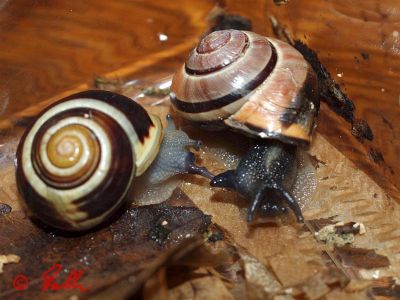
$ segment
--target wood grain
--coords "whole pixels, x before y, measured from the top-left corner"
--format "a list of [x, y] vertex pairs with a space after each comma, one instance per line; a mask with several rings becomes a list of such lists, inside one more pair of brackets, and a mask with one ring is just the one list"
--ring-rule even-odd
[[[186, 51], [195, 43], [196, 39], [205, 29], [204, 19], [214, 4], [210, 1], [104, 1], [40, 1], [16, 0], [4, 2], [0, 8], [0, 96], [3, 101], [0, 107], [1, 119], [5, 119], [8, 115], [82, 84], [92, 82], [95, 76], [123, 68], [134, 62], [138, 67], [150, 62], [154, 64], [159, 56], [172, 56]], [[159, 34], [163, 33], [169, 38], [165, 41], [160, 41]]]

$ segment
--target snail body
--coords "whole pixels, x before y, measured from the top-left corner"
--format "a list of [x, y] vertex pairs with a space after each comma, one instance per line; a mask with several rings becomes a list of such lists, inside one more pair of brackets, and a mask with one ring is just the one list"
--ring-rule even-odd
[[249, 222], [253, 221], [255, 212], [258, 211], [265, 215], [276, 215], [285, 212], [286, 208], [280, 204], [280, 199], [284, 199], [288, 205], [294, 212], [299, 222], [303, 221], [303, 217], [299, 205], [289, 191], [291, 190], [295, 182], [297, 169], [296, 152], [296, 147], [276, 141], [261, 141], [250, 147], [245, 156], [240, 161], [236, 170], [229, 170], [214, 177], [211, 182], [211, 186], [216, 187], [230, 188], [238, 191], [241, 195], [250, 200], [250, 205], [247, 216]]
[[[17, 168], [16, 175], [18, 189], [30, 210], [40, 219], [53, 227], [69, 230], [84, 230], [92, 228], [104, 221], [126, 203], [127, 197], [131, 191], [135, 177], [143, 175], [158, 155], [163, 143], [164, 129], [158, 116], [151, 115], [141, 106], [127, 97], [107, 91], [85, 91], [65, 98], [45, 109], [26, 131], [20, 141], [17, 151]], [[175, 155], [191, 157], [191, 153], [183, 149]], [[157, 164], [165, 168], [162, 161]], [[178, 172], [185, 172], [182, 167]], [[166, 176], [171, 176], [172, 170]]]
[[176, 128], [171, 117], [172, 116], [167, 116], [167, 126], [159, 153], [147, 172], [146, 178], [149, 184], [156, 185], [175, 175], [187, 173], [192, 174], [197, 174], [210, 179], [214, 177], [206, 168], [197, 166], [195, 164], [195, 155], [191, 152], [187, 151], [187, 147], [191, 147], [198, 150], [201, 144], [200, 141], [190, 139], [186, 133]]
[[273, 214], [286, 211], [273, 196], [266, 200], [267, 192], [275, 189], [275, 193], [283, 197], [295, 213], [299, 222], [303, 220], [299, 206], [290, 193], [290, 185], [286, 178], [295, 177], [296, 166], [290, 144], [294, 150], [297, 146], [307, 147], [310, 143], [319, 107], [319, 98], [317, 78], [311, 66], [298, 51], [288, 44], [273, 38], [268, 38], [248, 31], [225, 30], [214, 32], [203, 38], [189, 56], [186, 62], [175, 74], [171, 86], [171, 102], [177, 114], [186, 119], [207, 128], [227, 127], [255, 138], [255, 144], [240, 162], [236, 170], [231, 170], [216, 176], [210, 183], [214, 186], [233, 188], [251, 201], [247, 220], [252, 221], [255, 210], [259, 210]]

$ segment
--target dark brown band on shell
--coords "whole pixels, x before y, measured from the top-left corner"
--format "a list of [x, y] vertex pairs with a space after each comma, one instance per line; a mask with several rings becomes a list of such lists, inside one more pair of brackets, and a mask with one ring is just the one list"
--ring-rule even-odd
[[[80, 108], [66, 111], [58, 114], [49, 119], [40, 129], [35, 136], [32, 145], [32, 151], [31, 158], [34, 169], [36, 173], [48, 186], [59, 189], [69, 189], [74, 188], [86, 182], [91, 176], [97, 167], [99, 161], [98, 157], [92, 166], [82, 174], [74, 174], [70, 177], [62, 176], [64, 177], [56, 176], [47, 171], [40, 157], [40, 151], [41, 141], [49, 128], [57, 124], [58, 120], [73, 116], [79, 116], [84, 118], [85, 114], [90, 114], [92, 119], [98, 121], [101, 119], [107, 119], [107, 116], [100, 112], [89, 109]], [[101, 147], [99, 150], [98, 156], [101, 155]], [[96, 137], [93, 133], [93, 138], [98, 142]]]
[[232, 92], [231, 94], [223, 96], [219, 98], [207, 101], [199, 102], [188, 102], [177, 99], [175, 95], [171, 94], [170, 98], [175, 107], [184, 112], [191, 113], [197, 113], [210, 111], [216, 109], [223, 107], [243, 98], [249, 94], [262, 83], [266, 80], [271, 73], [273, 71], [277, 61], [277, 56], [276, 49], [270, 44], [272, 52], [271, 57], [269, 61], [264, 68], [254, 79], [244, 86]]
[[[123, 197], [128, 194], [129, 194], [130, 190], [126, 190], [133, 171], [132, 168], [134, 164], [132, 160], [133, 155], [132, 154], [130, 145], [127, 138], [122, 138], [118, 133], [118, 127], [110, 128], [109, 137], [110, 137], [112, 148], [112, 162], [111, 167], [108, 171], [107, 175], [101, 184], [96, 189], [86, 196], [74, 201], [73, 204], [80, 208], [78, 209], [88, 214], [87, 220], [98, 217], [104, 214], [109, 215], [114, 212], [125, 203]], [[120, 199], [120, 203], [110, 211], [110, 207], [116, 204], [116, 199]], [[84, 222], [85, 220], [80, 221]]]
[[[78, 223], [83, 223], [91, 219], [98, 217], [105, 219], [112, 214], [125, 203], [123, 200], [127, 192], [126, 187], [130, 184], [132, 169], [134, 165], [132, 152], [129, 140], [126, 136], [122, 128], [115, 122], [110, 122], [108, 119], [106, 129], [107, 135], [109, 136], [112, 148], [111, 154], [112, 164], [104, 180], [90, 193], [80, 198], [73, 201], [70, 205], [73, 210], [69, 213], [85, 213], [87, 217], [79, 219], [74, 226], [65, 220], [65, 216], [60, 215], [52, 202], [45, 199], [36, 192], [25, 176], [21, 164], [17, 164], [17, 187], [31, 211], [43, 221], [52, 226], [68, 230], [75, 230], [79, 227]], [[23, 148], [19, 146], [17, 154], [18, 158]], [[99, 121], [97, 112], [94, 112], [95, 118]], [[62, 189], [58, 185], [57, 189]], [[115, 202], [119, 199], [118, 203]]]
[[[82, 212], [86, 213], [87, 217], [79, 220], [75, 226], [72, 226], [69, 222], [65, 221], [65, 217], [59, 214], [53, 203], [44, 199], [27, 183], [26, 179], [22, 177], [23, 173], [21, 169], [17, 170], [17, 174], [21, 178], [18, 182], [18, 190], [24, 198], [28, 206], [35, 214], [40, 219], [47, 224], [51, 226], [68, 230], [76, 230], [80, 226], [77, 224], [85, 222], [93, 218], [103, 215], [102, 220], [106, 219], [120, 208], [126, 202], [122, 201], [115, 205], [114, 201], [120, 197], [123, 190], [115, 188], [121, 184], [127, 184], [122, 181], [129, 180], [130, 171], [126, 164], [121, 162], [119, 165], [120, 169], [113, 169], [107, 179], [102, 185], [100, 190], [87, 195], [86, 197], [74, 201], [74, 203], [77, 207], [77, 213]], [[118, 179], [118, 181], [111, 180], [113, 177]], [[109, 207], [113, 207], [112, 211]]]
[[158, 151], [162, 133], [162, 125], [158, 118], [150, 115], [139, 104], [124, 96], [105, 91], [92, 90], [79, 93], [64, 98], [50, 106], [40, 113], [35, 121], [25, 132], [20, 141], [17, 151], [17, 170], [16, 175], [18, 189], [31, 211], [45, 223], [55, 227], [67, 230], [84, 230], [95, 226], [103, 221], [125, 203], [126, 196], [132, 187], [133, 178], [143, 173], [154, 159]]
[[[286, 141], [295, 144], [308, 144], [311, 139], [311, 133], [314, 127], [314, 120], [319, 106], [317, 86], [314, 72], [302, 55], [290, 45], [277, 39], [269, 38], [250, 32], [240, 32], [233, 30], [215, 32], [203, 39], [197, 49], [192, 52], [186, 64], [178, 70], [173, 79], [171, 87], [171, 101], [177, 113], [183, 117], [194, 122], [208, 123], [223, 120], [227, 126], [246, 134], [260, 138], [271, 138]], [[192, 75], [187, 73], [187, 69], [193, 69], [202, 71], [207, 70], [206, 75], [198, 73]], [[248, 38], [248, 44], [241, 57], [237, 59], [237, 53], [241, 53], [245, 44], [242, 40], [244, 36]], [[225, 51], [227, 45], [237, 45], [238, 49], [231, 51]], [[220, 67], [226, 64], [225, 55], [233, 62], [224, 68]], [[207, 73], [218, 65], [218, 72]], [[221, 60], [219, 66], [216, 61], [216, 56]], [[204, 53], [199, 55], [199, 47]]]
[[90, 90], [74, 94], [63, 99], [60, 101], [82, 98], [89, 98], [99, 100], [107, 103], [112, 105], [122, 112], [128, 119], [132, 124], [141, 143], [143, 144], [145, 140], [149, 135], [150, 128], [154, 126], [153, 122], [144, 108], [136, 103], [131, 99], [125, 96], [111, 92], [102, 90]]

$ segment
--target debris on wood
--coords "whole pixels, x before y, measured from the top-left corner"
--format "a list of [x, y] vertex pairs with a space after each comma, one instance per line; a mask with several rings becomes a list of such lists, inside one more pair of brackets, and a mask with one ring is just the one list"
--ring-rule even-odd
[[[347, 223], [339, 222], [332, 224], [332, 219], [320, 219], [318, 220], [313, 220], [313, 225], [320, 227], [315, 233], [315, 238], [319, 241], [323, 242], [330, 245], [343, 246], [346, 244], [352, 244], [354, 241], [356, 233], [361, 235], [366, 233], [365, 227], [362, 223], [350, 222]], [[323, 227], [320, 225], [325, 223]]]
[[352, 279], [347, 285], [344, 289], [346, 292], [353, 293], [365, 290], [372, 285], [372, 282], [369, 280]]
[[12, 209], [10, 205], [4, 203], [0, 203], [0, 216], [1, 214], [5, 215], [3, 214], [7, 214], [11, 213]]
[[332, 292], [332, 287], [336, 286], [342, 289], [348, 284], [349, 280], [343, 273], [335, 268], [332, 268], [317, 274], [308, 279], [307, 282], [301, 284], [293, 287], [293, 291], [295, 292], [295, 296], [299, 298], [301, 297], [307, 299], [320, 299], [325, 296]]
[[341, 247], [335, 247], [334, 252], [335, 254], [345, 265], [365, 269], [373, 269], [382, 268], [390, 266], [389, 260], [386, 256], [378, 254], [373, 249], [369, 249], [357, 248], [346, 245]]
[[338, 246], [342, 246], [346, 244], [350, 244], [354, 242], [354, 234], [350, 232], [346, 233], [338, 233], [335, 227], [335, 225], [327, 225], [317, 232], [315, 234], [316, 239], [327, 244], [337, 245]]
[[317, 232], [327, 225], [332, 225], [337, 223], [338, 222], [334, 219], [338, 216], [332, 216], [328, 218], [326, 218], [312, 219], [307, 221], [315, 232]]
[[249, 299], [269, 299], [273, 296], [277, 294], [282, 290], [282, 286], [277, 280], [273, 274], [259, 261], [253, 257], [247, 254], [242, 251], [239, 255], [240, 255], [243, 265], [244, 275], [246, 280], [247, 292]]
[[208, 27], [211, 28], [204, 34], [207, 34], [214, 31], [231, 29], [252, 31], [252, 25], [251, 20], [239, 15], [228, 14], [221, 6], [217, 5], [212, 10], [209, 14], [207, 18]]
[[20, 257], [17, 255], [13, 254], [10, 254], [6, 255], [0, 255], [0, 273], [3, 273], [3, 268], [5, 264], [14, 263], [19, 263], [20, 261]]
[[288, 3], [290, 1], [288, 0], [274, 0], [274, 3], [279, 6], [279, 5], [283, 5]]
[[273, 16], [271, 15], [270, 14], [269, 19], [271, 23], [272, 29], [274, 33], [278, 38], [288, 42], [289, 44], [294, 45], [295, 42], [291, 33], [289, 29], [285, 26], [279, 23], [277, 19]]
[[[174, 246], [157, 257], [140, 273], [136, 275], [134, 279], [129, 280], [123, 279], [103, 291], [99, 291], [93, 295], [93, 299], [125, 299], [133, 296], [148, 299], [181, 299], [175, 297], [190, 297], [186, 299], [208, 299], [216, 297], [219, 299], [235, 299], [232, 293], [232, 280], [237, 281], [237, 277], [242, 273], [241, 268], [231, 270], [232, 266], [238, 266], [239, 257], [235, 247], [224, 242], [211, 243], [204, 239], [196, 238], [198, 239], [188, 239]], [[240, 294], [245, 294], [241, 290]]]
[[374, 137], [371, 129], [368, 124], [365, 120], [359, 120], [355, 119], [352, 125], [352, 135], [355, 136], [358, 140], [362, 142], [365, 139], [372, 141]]
[[383, 155], [378, 149], [374, 148], [371, 147], [368, 153], [371, 160], [376, 163], [379, 164], [382, 162], [384, 162], [384, 158]]
[[372, 284], [372, 287], [369, 292], [369, 296], [373, 299], [375, 300], [382, 299], [391, 300], [400, 299], [400, 286], [399, 281], [392, 277], [387, 277], [379, 279]]
[[[171, 299], [200, 299], [198, 300], [212, 299], [233, 300], [235, 299], [229, 291], [226, 286], [220, 278], [213, 276], [209, 274], [199, 274], [199, 278], [196, 278], [185, 282], [180, 285], [175, 287], [170, 291], [169, 295]], [[153, 299], [163, 299], [161, 298], [150, 298]]]
[[369, 53], [365, 51], [361, 51], [361, 55], [364, 60], [369, 60], [370, 56], [370, 54]]
[[346, 234], [350, 233], [356, 235], [354, 234], [359, 234], [361, 235], [366, 233], [365, 226], [361, 223], [351, 222], [347, 222], [349, 223], [338, 223], [334, 225], [336, 234]]
[[[0, 252], [11, 252], [23, 258], [23, 263], [10, 267], [7, 275], [0, 284], [0, 297], [5, 296], [9, 299], [13, 299], [19, 295], [12, 288], [12, 281], [15, 276], [22, 273], [32, 282], [24, 292], [24, 296], [32, 299], [37, 297], [41, 291], [41, 274], [52, 266], [55, 262], [61, 264], [65, 270], [82, 270], [84, 275], [81, 279], [80, 283], [94, 293], [97, 289], [111, 285], [128, 274], [136, 275], [158, 256], [194, 237], [202, 237], [207, 231], [212, 219], [194, 207], [173, 207], [164, 202], [163, 204], [129, 208], [117, 219], [106, 225], [102, 229], [84, 234], [76, 233], [67, 233], [51, 229], [39, 223], [33, 224], [28, 218], [20, 217], [12, 212], [9, 218], [0, 218], [0, 240], [4, 241], [0, 244]], [[56, 291], [66, 297], [74, 291]], [[160, 232], [160, 226], [165, 227], [165, 231]], [[60, 281], [66, 279], [60, 275]], [[62, 272], [63, 276], [69, 272]]]
[[316, 73], [318, 79], [321, 99], [325, 101], [332, 110], [352, 125], [351, 132], [361, 143], [364, 139], [373, 140], [373, 133], [367, 122], [363, 120], [356, 119], [354, 115], [355, 110], [355, 106], [353, 102], [342, 90], [338, 83], [337, 84], [324, 65], [320, 61], [317, 53], [301, 41], [294, 38], [291, 33], [286, 27], [281, 25], [275, 17], [270, 16], [270, 21], [274, 32], [277, 37], [286, 41], [299, 51], [309, 63]]

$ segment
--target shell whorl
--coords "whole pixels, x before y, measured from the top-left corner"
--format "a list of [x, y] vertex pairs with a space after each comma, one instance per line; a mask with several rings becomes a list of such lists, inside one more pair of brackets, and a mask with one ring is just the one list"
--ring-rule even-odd
[[133, 178], [142, 174], [156, 157], [162, 137], [162, 130], [160, 121], [157, 117], [151, 116], [139, 105], [130, 99], [120, 95], [105, 91], [86, 91], [65, 98], [51, 106], [41, 113], [34, 123], [25, 133], [20, 142], [17, 152], [17, 182], [20, 192], [31, 210], [43, 221], [55, 227], [71, 230], [83, 230], [97, 225], [121, 206], [132, 185]]
[[264, 138], [276, 138], [291, 143], [308, 143], [314, 124], [314, 120], [318, 110], [318, 90], [316, 77], [310, 66], [299, 52], [288, 44], [276, 39], [267, 38], [251, 32], [231, 30], [213, 32], [201, 40], [196, 48], [191, 52], [187, 61], [175, 74], [171, 88], [171, 101], [177, 113], [185, 118], [196, 122], [211, 123], [222, 121], [229, 126], [249, 134]]

